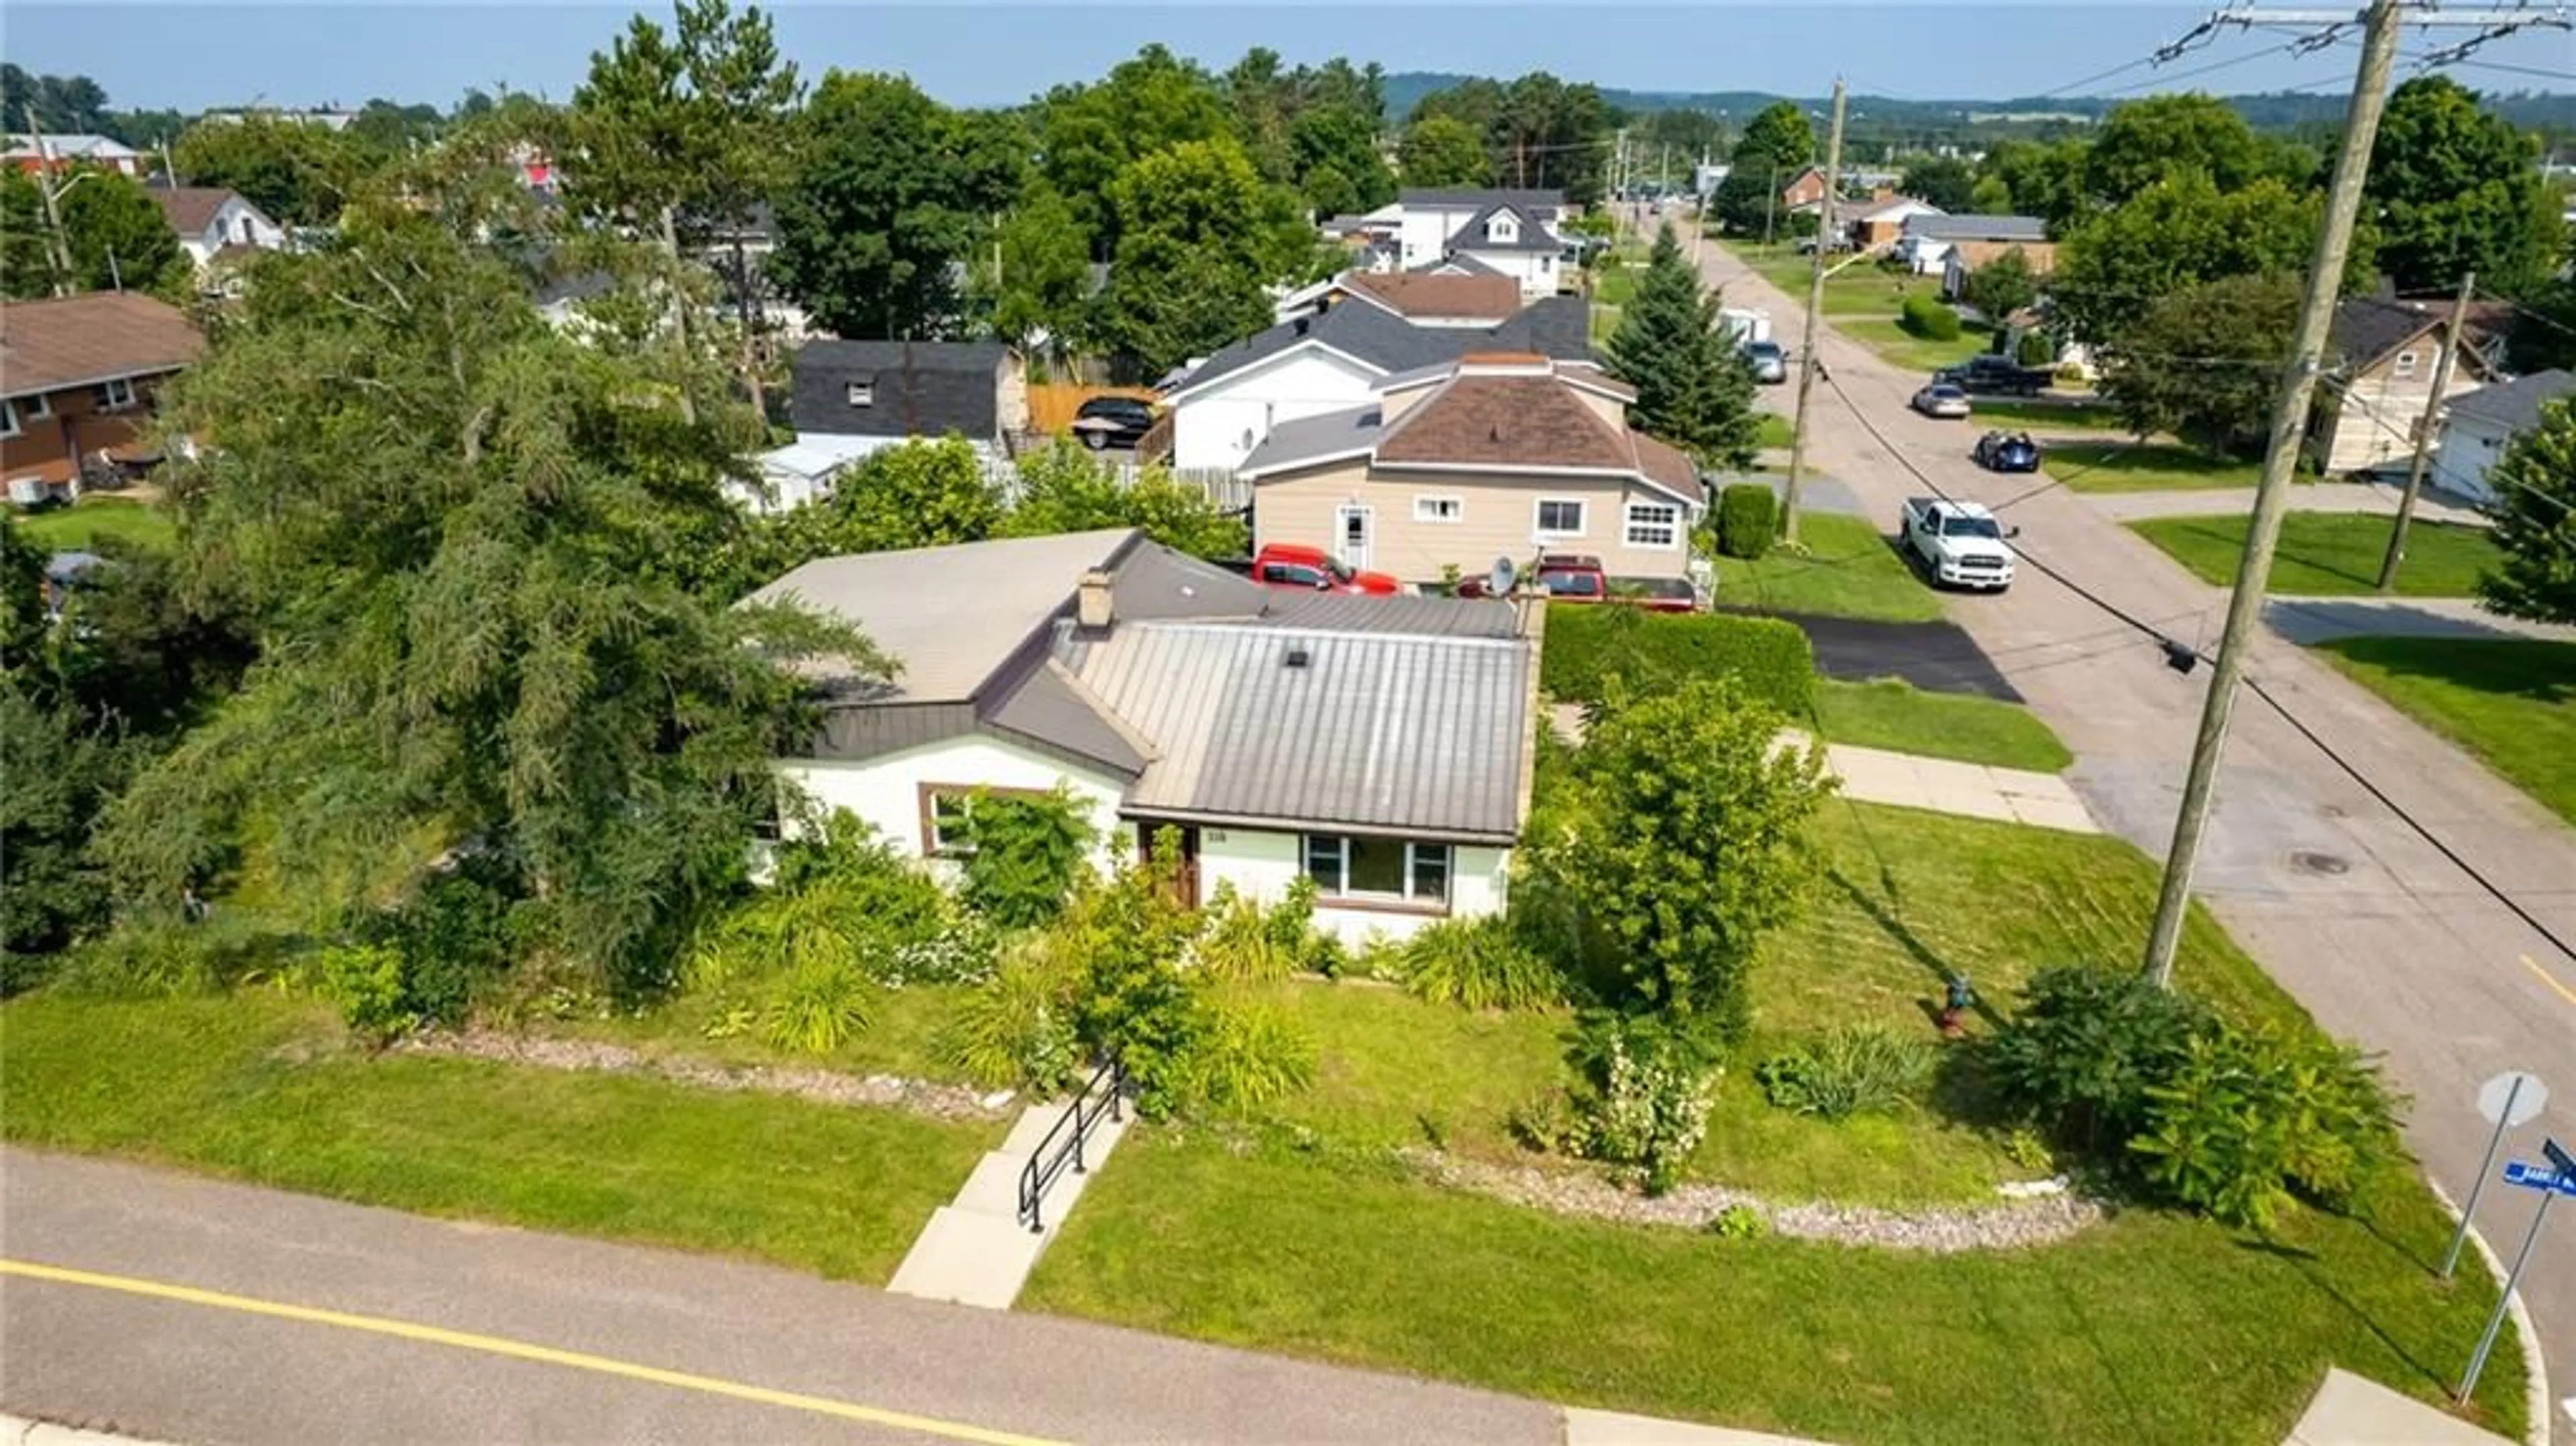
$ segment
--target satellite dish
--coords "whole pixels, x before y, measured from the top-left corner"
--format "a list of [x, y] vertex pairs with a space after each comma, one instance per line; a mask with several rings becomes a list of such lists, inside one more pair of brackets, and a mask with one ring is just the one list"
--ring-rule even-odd
[[1516, 566], [1509, 556], [1498, 556], [1494, 562], [1488, 576], [1489, 595], [1497, 597], [1508, 596], [1513, 589], [1516, 579]]

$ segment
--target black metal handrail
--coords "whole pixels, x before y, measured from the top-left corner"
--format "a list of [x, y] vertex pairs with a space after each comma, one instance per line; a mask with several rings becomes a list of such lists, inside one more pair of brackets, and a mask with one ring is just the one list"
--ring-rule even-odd
[[[1084, 1149], [1088, 1136], [1104, 1115], [1114, 1123], [1121, 1119], [1121, 1098], [1127, 1078], [1121, 1064], [1114, 1059], [1102, 1064], [1076, 1094], [1069, 1107], [1044, 1136], [1021, 1171], [1018, 1194], [1018, 1220], [1033, 1233], [1043, 1233], [1042, 1204], [1044, 1196], [1069, 1163], [1075, 1174], [1087, 1173]], [[1069, 1138], [1059, 1139], [1071, 1126]]]

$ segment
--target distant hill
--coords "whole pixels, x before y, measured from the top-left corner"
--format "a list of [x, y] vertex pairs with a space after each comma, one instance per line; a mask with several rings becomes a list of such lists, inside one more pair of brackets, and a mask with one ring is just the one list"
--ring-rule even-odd
[[[1850, 105], [1890, 129], [1955, 128], [1968, 125], [2083, 124], [2096, 120], [2120, 101], [2095, 98], [2038, 98], [1925, 100], [1855, 94]], [[1654, 92], [1607, 88], [1602, 93], [1611, 104], [1625, 111], [1692, 110], [1744, 118], [1777, 101], [1786, 99], [1813, 106], [1823, 106], [1826, 97], [1738, 91], [1699, 93]], [[2269, 130], [2340, 124], [2347, 100], [2340, 94], [2294, 91], [2237, 95], [2225, 98], [2256, 127]], [[2576, 131], [2576, 93], [2508, 92], [2482, 85], [2489, 109], [2523, 127], [2563, 132]], [[1384, 86], [1389, 116], [1402, 119], [1424, 95], [1454, 86], [1473, 77], [1445, 73], [1405, 72], [1386, 76]]]

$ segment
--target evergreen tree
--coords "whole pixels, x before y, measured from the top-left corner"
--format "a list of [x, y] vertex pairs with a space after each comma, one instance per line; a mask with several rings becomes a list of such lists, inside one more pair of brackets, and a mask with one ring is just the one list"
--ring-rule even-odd
[[2496, 494], [2494, 539], [2503, 556], [2501, 568], [2481, 579], [2479, 591], [2485, 605], [2506, 616], [2547, 622], [2576, 623], [2576, 402], [2563, 397], [2543, 407], [2537, 426], [2517, 439], [2488, 474]]
[[1644, 273], [1604, 351], [1613, 372], [1638, 390], [1629, 414], [1636, 427], [1681, 448], [1707, 467], [1743, 468], [1754, 461], [1759, 424], [1752, 405], [1755, 383], [1750, 366], [1717, 325], [1718, 295], [1701, 287], [1669, 222], [1661, 229]]

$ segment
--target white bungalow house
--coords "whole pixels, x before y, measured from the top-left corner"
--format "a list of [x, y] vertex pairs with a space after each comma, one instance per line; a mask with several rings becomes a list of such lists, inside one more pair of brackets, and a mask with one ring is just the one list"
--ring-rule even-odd
[[1468, 189], [1404, 189], [1396, 202], [1363, 218], [1381, 225], [1391, 223], [1395, 227], [1399, 265], [1408, 271], [1437, 262], [1449, 255], [1462, 234], [1499, 206], [1552, 231], [1567, 209], [1561, 190]]
[[[1431, 920], [1498, 912], [1530, 795], [1539, 629], [1509, 604], [1440, 598], [1375, 598], [1270, 590], [1123, 529], [817, 559], [757, 591], [752, 600], [789, 600], [853, 623], [902, 665], [889, 683], [814, 670], [825, 701], [821, 727], [805, 749], [776, 763], [784, 786], [824, 817], [845, 809], [901, 852], [945, 873], [980, 797], [1065, 790], [1099, 828], [1096, 864], [1130, 858], [1167, 828], [1178, 838], [1187, 892], [1201, 900], [1222, 884], [1251, 899], [1277, 899], [1302, 875], [1317, 886], [1317, 923], [1351, 942], [1407, 935]], [[803, 828], [801, 810], [785, 811], [782, 830]]]
[[2485, 506], [2499, 500], [2487, 474], [2516, 438], [2538, 425], [2544, 408], [2576, 398], [2576, 373], [2555, 368], [2457, 396], [2447, 403], [2431, 478], [2435, 486]]
[[285, 247], [287, 239], [284, 229], [241, 194], [227, 188], [191, 187], [151, 187], [146, 191], [162, 209], [186, 253], [201, 272], [220, 254], [236, 250], [275, 250]]

